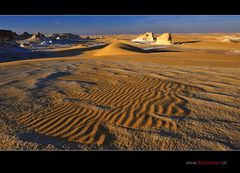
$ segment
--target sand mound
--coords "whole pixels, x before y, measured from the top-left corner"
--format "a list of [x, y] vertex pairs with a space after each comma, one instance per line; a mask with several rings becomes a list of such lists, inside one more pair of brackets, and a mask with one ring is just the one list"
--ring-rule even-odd
[[155, 33], [149, 32], [146, 33], [141, 35], [135, 39], [132, 40], [132, 42], [140, 42], [144, 43], [155, 42], [156, 38], [154, 34]]
[[165, 33], [161, 35], [162, 36], [157, 37], [156, 44], [163, 45], [171, 45], [172, 43], [172, 38], [170, 33]]
[[94, 52], [94, 56], [100, 56], [117, 55], [126, 55], [139, 53], [143, 53], [145, 51], [142, 49], [137, 47], [121, 42], [114, 42], [105, 47], [95, 53]]

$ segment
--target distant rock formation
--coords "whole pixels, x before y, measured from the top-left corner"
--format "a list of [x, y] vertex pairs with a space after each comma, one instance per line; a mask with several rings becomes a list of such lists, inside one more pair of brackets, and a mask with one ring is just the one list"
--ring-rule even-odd
[[39, 47], [53, 45], [60, 45], [75, 44], [83, 41], [81, 37], [78, 35], [73, 34], [69, 33], [56, 33], [45, 35], [39, 32], [38, 32], [31, 37], [31, 38], [21, 41], [20, 40], [21, 46], [22, 47]]
[[15, 46], [14, 47], [18, 46], [18, 45], [15, 40], [14, 37], [15, 34], [13, 34], [15, 33], [9, 30], [0, 30], [0, 47], [11, 47]]
[[19, 46], [23, 47], [26, 47], [40, 45], [49, 45], [49, 43], [50, 39], [48, 38], [43, 34], [39, 32], [38, 32], [34, 34], [33, 34], [31, 38], [26, 39], [22, 41], [21, 40], [21, 45]]
[[33, 39], [38, 38], [45, 38], [45, 35], [39, 32], [38, 32], [32, 36]]
[[62, 39], [80, 39], [82, 38], [78, 35], [77, 35], [70, 33], [61, 33], [60, 35], [59, 33], [59, 38]]
[[78, 40], [83, 39], [78, 35], [77, 35], [69, 33], [62, 33], [58, 34], [49, 34], [47, 37], [53, 40], [69, 40], [67, 39], [72, 40]]
[[0, 41], [2, 42], [6, 41], [10, 41], [14, 40], [14, 32], [13, 32], [9, 30], [0, 30]]
[[57, 34], [50, 34], [46, 36], [49, 37], [47, 38], [54, 40], [56, 39], [61, 35]]
[[86, 39], [89, 40], [93, 39], [95, 38], [91, 36], [87, 36]]
[[24, 32], [20, 35], [27, 36], [28, 36], [28, 37], [33, 35], [31, 34], [27, 33], [29, 32]]
[[219, 41], [223, 42], [227, 42], [232, 43], [230, 42], [235, 43], [240, 43], [240, 37], [234, 36], [227, 36], [229, 35], [217, 38]]
[[32, 37], [32, 34], [29, 34], [28, 32], [24, 32], [21, 34], [22, 38], [23, 39], [27, 39]]
[[27, 52], [28, 50], [21, 47], [19, 45], [15, 40], [16, 33], [13, 32], [9, 30], [0, 30], [0, 58], [15, 57], [17, 52], [18, 55], [18, 53]]
[[27, 32], [23, 32], [23, 33], [18, 35], [18, 34], [15, 33], [14, 36], [15, 40], [23, 40], [28, 39], [32, 37], [32, 34], [30, 34]]
[[161, 35], [162, 36], [157, 37], [156, 44], [163, 45], [172, 45], [173, 43], [172, 42], [172, 38], [170, 33], [165, 33]]
[[13, 36], [15, 40], [16, 40], [16, 39], [18, 36], [19, 35], [15, 32], [13, 32]]
[[156, 41], [156, 38], [153, 32], [148, 32], [146, 33], [141, 35], [135, 39], [132, 40], [132, 42], [138, 42], [147, 43], [151, 43]]

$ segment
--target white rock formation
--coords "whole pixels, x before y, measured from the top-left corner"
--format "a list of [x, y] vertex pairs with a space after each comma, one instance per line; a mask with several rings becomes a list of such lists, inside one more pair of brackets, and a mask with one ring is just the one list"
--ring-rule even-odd
[[228, 35], [221, 37], [217, 38], [219, 41], [224, 42], [230, 42], [228, 43], [232, 42], [239, 43], [240, 41], [240, 37], [234, 36], [229, 36]]
[[163, 45], [172, 45], [173, 43], [172, 42], [172, 38], [170, 33], [165, 33], [161, 35], [162, 36], [157, 37], [156, 44]]
[[156, 41], [156, 37], [155, 37], [154, 33], [150, 32], [146, 32], [148, 33], [142, 34], [138, 37], [137, 38], [132, 40], [132, 42], [147, 43], [152, 43]]

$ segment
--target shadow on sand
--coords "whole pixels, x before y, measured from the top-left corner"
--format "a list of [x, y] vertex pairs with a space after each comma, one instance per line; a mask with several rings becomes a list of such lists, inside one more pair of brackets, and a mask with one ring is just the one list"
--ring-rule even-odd
[[111, 144], [112, 141], [116, 139], [115, 135], [108, 133], [107, 138], [104, 143], [104, 144], [100, 146], [95, 144], [83, 144], [78, 142], [68, 141], [67, 139], [59, 137], [53, 137], [41, 134], [34, 132], [26, 132], [24, 133], [18, 134], [18, 138], [21, 140], [29, 142], [36, 143], [43, 146], [52, 145], [56, 148], [62, 150], [87, 150], [91, 149], [98, 150], [116, 150], [116, 147]]
[[[10, 56], [7, 57], [9, 58], [0, 59], [0, 62], [6, 62], [24, 60], [34, 59], [45, 58], [59, 58], [66, 57], [75, 56], [83, 54], [88, 51], [96, 50], [104, 48], [108, 46], [110, 44], [103, 44], [105, 45], [100, 45], [91, 47], [83, 48], [74, 48], [65, 50], [53, 51], [35, 51], [31, 52], [17, 53], [13, 54]], [[146, 50], [139, 48], [135, 47], [134, 49], [127, 50], [129, 49], [125, 47], [123, 49], [130, 51], [142, 53], [151, 53], [170, 52], [179, 52], [181, 51], [173, 50], [162, 49], [156, 48], [157, 49]]]
[[[45, 56], [41, 56], [41, 58], [48, 58], [61, 57], [74, 56], [83, 54], [83, 53], [88, 51], [100, 49], [105, 47], [107, 45], [101, 45], [97, 46], [84, 48], [76, 48], [64, 50], [56, 51], [51, 52], [49, 51], [44, 52], [46, 56], [44, 57]], [[41, 53], [43, 52], [38, 52]]]
[[203, 41], [199, 41], [195, 40], [197, 41], [188, 41], [178, 42], [174, 42], [174, 44], [178, 44], [178, 45], [182, 44], [186, 44], [195, 43], [201, 42]]
[[65, 50], [53, 51], [42, 51], [38, 50], [30, 52], [18, 52], [16, 53], [12, 52], [12, 53], [7, 55], [5, 52], [5, 54], [1, 54], [0, 52], [0, 57], [6, 57], [4, 58], [0, 58], [0, 62], [6, 62], [24, 60], [34, 59], [45, 58], [58, 58], [72, 56], [80, 55], [87, 51], [95, 50], [100, 49], [106, 46], [107, 45], [100, 45], [98, 46], [91, 47], [85, 48], [74, 48]]
[[48, 136], [40, 134], [39, 134], [32, 132], [25, 132], [27, 133], [22, 133], [18, 135], [18, 138], [24, 141], [35, 143], [42, 145], [52, 145], [56, 148], [61, 150], [62, 149], [81, 149], [79, 150], [84, 149], [82, 145], [81, 147], [81, 144], [76, 142], [70, 142], [66, 140], [58, 138], [55, 137], [55, 138]]

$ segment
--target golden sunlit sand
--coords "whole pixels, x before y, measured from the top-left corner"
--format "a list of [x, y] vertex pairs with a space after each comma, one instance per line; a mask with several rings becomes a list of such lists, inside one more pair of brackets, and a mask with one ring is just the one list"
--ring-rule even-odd
[[[105, 36], [101, 41], [107, 44], [91, 47], [81, 44], [70, 47], [50, 49], [50, 53], [33, 59], [0, 63], [0, 107], [1, 111], [0, 144], [0, 149], [37, 150], [56, 150], [60, 149], [81, 150], [232, 150], [239, 149], [240, 128], [239, 124], [240, 120], [240, 43], [228, 42], [223, 42], [217, 39], [227, 34], [172, 34], [173, 44], [162, 47], [154, 44], [139, 44], [131, 42], [135, 35], [125, 35]], [[143, 48], [155, 47], [155, 49], [145, 49]]]

